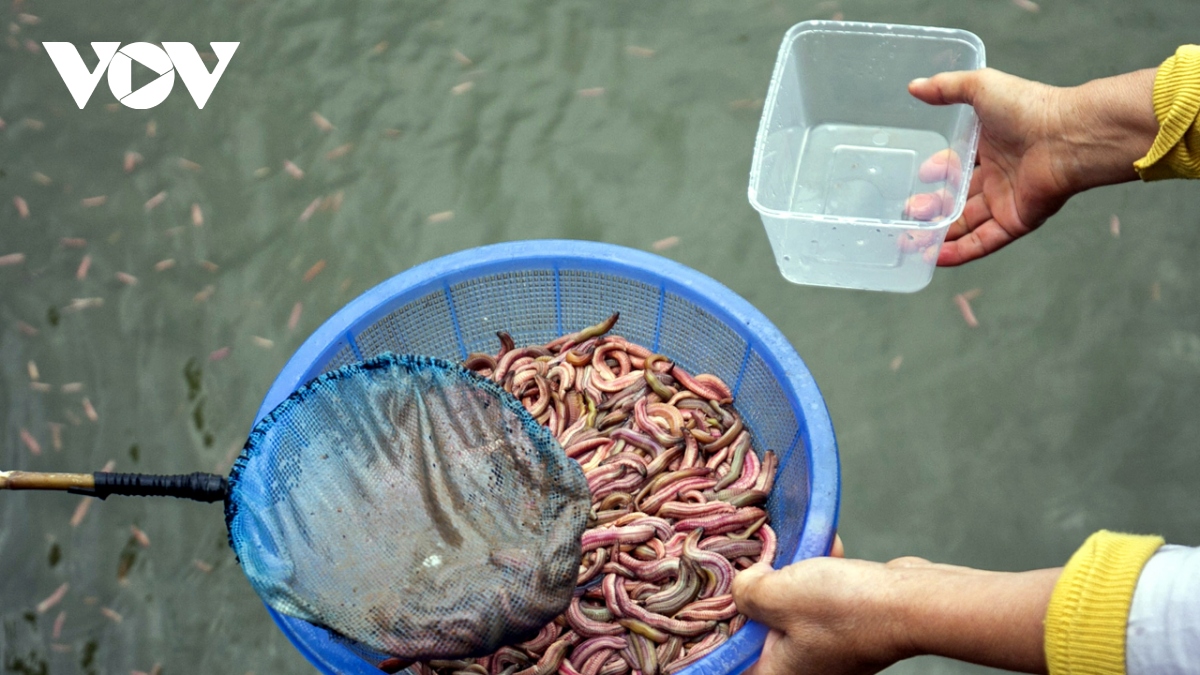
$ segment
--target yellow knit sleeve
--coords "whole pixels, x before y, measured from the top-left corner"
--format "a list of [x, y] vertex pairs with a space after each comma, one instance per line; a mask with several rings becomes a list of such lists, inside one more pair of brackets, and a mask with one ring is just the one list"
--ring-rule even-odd
[[1144, 181], [1172, 178], [1200, 178], [1200, 45], [1183, 45], [1160, 66], [1155, 77], [1153, 102], [1160, 129], [1153, 145], [1146, 156], [1134, 163], [1134, 168]]
[[1123, 675], [1125, 671], [1125, 641], [1127, 620], [1135, 588], [1143, 566], [1164, 543], [1162, 537], [1130, 535], [1101, 531], [1091, 536], [1070, 559], [1056, 585], [1049, 604], [1045, 624], [1045, 654], [1050, 675]]

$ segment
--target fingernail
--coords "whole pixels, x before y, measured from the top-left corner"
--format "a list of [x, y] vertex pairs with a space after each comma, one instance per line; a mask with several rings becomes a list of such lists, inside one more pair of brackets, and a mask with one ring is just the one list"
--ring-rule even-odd
[[[748, 580], [759, 577], [773, 569], [768, 565], [766, 565], [767, 569], [765, 570], [760, 566], [764, 564], [760, 562], [754, 564], [747, 568], [736, 573], [735, 580], [741, 576], [743, 585]], [[735, 584], [735, 586], [739, 586], [741, 584]]]
[[916, 78], [910, 82], [910, 86], [921, 86], [927, 82], [928, 82], [928, 78], [921, 77], [923, 78]]

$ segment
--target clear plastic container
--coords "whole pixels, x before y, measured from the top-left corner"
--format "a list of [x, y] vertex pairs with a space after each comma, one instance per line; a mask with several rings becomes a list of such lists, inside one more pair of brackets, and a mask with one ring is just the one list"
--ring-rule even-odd
[[[759, 212], [782, 275], [799, 284], [901, 292], [915, 292], [929, 284], [947, 228], [963, 211], [978, 140], [978, 121], [970, 105], [932, 106], [915, 99], [907, 90], [909, 81], [946, 71], [979, 69], [985, 66], [984, 45], [974, 33], [955, 29], [811, 20], [792, 27], [784, 38], [772, 77], [755, 146], [748, 191], [750, 203]], [[921, 208], [911, 212], [909, 198], [921, 192], [936, 196], [918, 198]]]

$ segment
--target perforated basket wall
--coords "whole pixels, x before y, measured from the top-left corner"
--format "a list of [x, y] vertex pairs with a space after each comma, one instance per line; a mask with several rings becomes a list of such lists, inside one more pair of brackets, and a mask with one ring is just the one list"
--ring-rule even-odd
[[[621, 315], [614, 332], [666, 355], [693, 373], [713, 372], [733, 387], [736, 407], [747, 422], [756, 452], [772, 449], [782, 458], [768, 507], [780, 543], [776, 566], [827, 553], [836, 527], [839, 487], [837, 448], [827, 410], [809, 371], [782, 334], [756, 308], [711, 278], [659, 256], [617, 246], [587, 242], [548, 240], [499, 244], [450, 255], [413, 268], [368, 291], [333, 316], [302, 345], [275, 381], [259, 412], [260, 419], [298, 387], [326, 371], [389, 351], [461, 360], [470, 351], [496, 352], [496, 330], [508, 330], [517, 344], [540, 343], [596, 323], [618, 310]], [[325, 673], [378, 673], [376, 655], [359, 653], [321, 628], [271, 612], [274, 619], [302, 653]], [[686, 675], [725, 675], [741, 671], [756, 659], [765, 637], [766, 629], [752, 622], [713, 653], [682, 672]]]

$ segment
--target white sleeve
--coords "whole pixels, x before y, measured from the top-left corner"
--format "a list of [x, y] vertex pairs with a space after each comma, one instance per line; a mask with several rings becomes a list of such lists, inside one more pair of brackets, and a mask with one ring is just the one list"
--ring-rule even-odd
[[1126, 632], [1126, 675], [1200, 675], [1200, 548], [1167, 545], [1160, 548], [1149, 560], [1140, 574], [1132, 601]]

